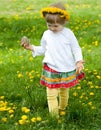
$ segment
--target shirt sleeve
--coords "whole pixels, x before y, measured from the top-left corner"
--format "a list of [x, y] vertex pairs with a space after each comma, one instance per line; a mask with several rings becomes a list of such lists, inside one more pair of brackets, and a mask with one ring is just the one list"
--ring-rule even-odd
[[41, 40], [40, 46], [37, 46], [33, 45], [33, 49], [34, 51], [32, 53], [33, 57], [43, 55], [45, 54], [46, 47], [46, 43], [44, 38], [44, 34]]
[[71, 47], [75, 60], [75, 62], [79, 61], [83, 59], [81, 47], [80, 47], [78, 42], [73, 32], [70, 30], [70, 41]]

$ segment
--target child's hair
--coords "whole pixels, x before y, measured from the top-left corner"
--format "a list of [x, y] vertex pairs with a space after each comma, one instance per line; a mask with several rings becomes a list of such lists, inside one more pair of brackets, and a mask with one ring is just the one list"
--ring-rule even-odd
[[66, 10], [65, 6], [61, 3], [60, 2], [58, 3], [54, 3], [48, 6], [51, 7], [55, 7], [59, 8], [63, 10]]
[[66, 8], [64, 7], [62, 3], [53, 3], [55, 4], [51, 4], [48, 8], [44, 8], [42, 12], [43, 15], [46, 21], [46, 22], [50, 23], [54, 24], [52, 23], [57, 23], [62, 24], [62, 25], [66, 23], [67, 20], [69, 20], [69, 14], [70, 13], [66, 12]]

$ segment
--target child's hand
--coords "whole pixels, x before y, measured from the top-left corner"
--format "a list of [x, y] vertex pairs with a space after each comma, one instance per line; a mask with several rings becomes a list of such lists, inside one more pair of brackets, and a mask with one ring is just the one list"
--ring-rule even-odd
[[76, 73], [79, 74], [84, 68], [84, 63], [86, 63], [82, 60], [83, 61], [78, 61], [76, 64]]
[[23, 36], [21, 40], [21, 46], [29, 45], [30, 44], [30, 40], [25, 36]]
[[31, 50], [32, 52], [33, 49], [31, 45], [30, 44], [30, 40], [25, 36], [23, 36], [21, 40], [21, 46], [28, 50]]

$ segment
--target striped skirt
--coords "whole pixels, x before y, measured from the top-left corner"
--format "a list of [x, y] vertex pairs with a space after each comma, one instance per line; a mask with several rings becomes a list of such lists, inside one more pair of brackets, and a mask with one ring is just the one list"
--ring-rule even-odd
[[76, 74], [76, 70], [69, 72], [58, 72], [54, 70], [47, 66], [47, 64], [44, 64], [42, 73], [40, 81], [41, 85], [43, 85], [49, 88], [68, 88], [76, 86], [79, 82], [79, 80], [83, 79], [84, 77], [84, 72], [79, 73], [81, 74]]

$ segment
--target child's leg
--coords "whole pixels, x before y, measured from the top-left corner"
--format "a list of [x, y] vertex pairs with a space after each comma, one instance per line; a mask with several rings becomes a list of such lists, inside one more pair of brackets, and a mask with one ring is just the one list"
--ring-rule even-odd
[[58, 94], [58, 89], [51, 89], [47, 87], [47, 98], [49, 111], [52, 116], [55, 116], [53, 115], [58, 116], [58, 102], [57, 98]]
[[65, 88], [60, 88], [59, 91], [59, 109], [61, 110], [65, 110], [68, 104], [69, 94], [69, 89]]

